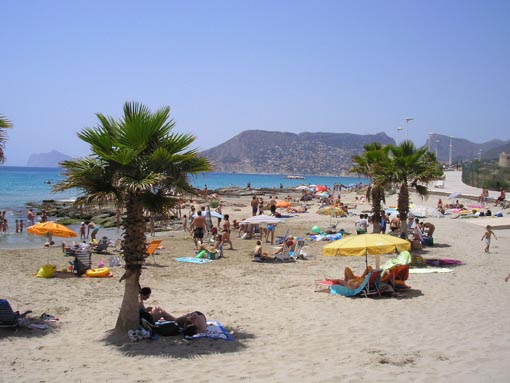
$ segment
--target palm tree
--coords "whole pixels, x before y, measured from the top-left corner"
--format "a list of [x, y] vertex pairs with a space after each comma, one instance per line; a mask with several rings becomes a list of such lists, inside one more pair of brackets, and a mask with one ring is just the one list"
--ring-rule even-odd
[[12, 127], [12, 123], [6, 118], [2, 115], [0, 115], [0, 163], [4, 163], [6, 158], [5, 155], [4, 148], [5, 150], [5, 144], [7, 140], [6, 131], [5, 133], [4, 129]]
[[55, 185], [54, 191], [76, 188], [83, 192], [75, 203], [92, 206], [112, 202], [120, 209], [125, 209], [124, 234], [124, 248], [125, 272], [121, 279], [125, 281], [124, 296], [115, 329], [123, 332], [139, 326], [138, 298], [141, 269], [144, 260], [146, 239], [145, 234], [146, 224], [144, 216], [144, 208], [149, 207], [152, 212], [158, 208], [162, 211], [172, 206], [175, 200], [168, 193], [171, 187], [192, 193], [196, 190], [188, 183], [188, 175], [210, 170], [210, 165], [206, 159], [199, 157], [197, 151], [189, 148], [196, 138], [192, 135], [171, 133], [175, 123], [169, 118], [170, 108], [165, 107], [153, 113], [144, 105], [137, 103], [125, 103], [123, 110], [123, 116], [118, 120], [97, 113], [99, 124], [94, 128], [87, 128], [78, 133], [78, 137], [89, 144], [92, 154], [86, 158], [69, 160], [61, 163], [64, 170], [64, 180]]
[[415, 188], [418, 194], [422, 196], [426, 195], [428, 191], [427, 184], [442, 177], [443, 173], [441, 164], [437, 160], [435, 154], [429, 152], [426, 147], [418, 148], [410, 141], [405, 141], [397, 146], [389, 145], [389, 160], [384, 167], [381, 168], [378, 178], [382, 178], [389, 182], [399, 185], [398, 204], [398, 209], [401, 221], [401, 231], [407, 238], [407, 220], [409, 209], [409, 188]]
[[367, 200], [372, 201], [372, 210], [373, 214], [372, 218], [373, 224], [373, 233], [380, 233], [381, 229], [381, 202], [385, 200], [385, 195], [384, 191], [387, 181], [385, 178], [378, 177], [381, 168], [384, 167], [388, 159], [388, 147], [384, 147], [378, 142], [373, 143], [364, 145], [365, 152], [360, 155], [353, 156], [353, 161], [354, 165], [350, 170], [351, 173], [356, 173], [367, 177], [371, 180], [372, 184], [367, 191]]

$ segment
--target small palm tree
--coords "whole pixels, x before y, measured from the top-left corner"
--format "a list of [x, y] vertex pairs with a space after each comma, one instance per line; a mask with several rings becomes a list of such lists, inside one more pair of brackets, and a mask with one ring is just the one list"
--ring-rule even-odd
[[390, 149], [377, 142], [373, 143], [364, 145], [365, 151], [360, 155], [353, 156], [353, 161], [354, 165], [350, 170], [351, 173], [356, 173], [368, 177], [371, 181], [372, 185], [367, 189], [367, 200], [372, 201], [372, 210], [373, 214], [372, 218], [373, 226], [373, 232], [378, 234], [381, 230], [381, 204], [385, 199], [385, 195], [384, 190], [387, 185], [387, 180], [383, 177], [377, 177], [381, 172], [381, 168], [385, 167], [388, 160], [388, 150]]
[[415, 188], [418, 194], [422, 196], [427, 195], [428, 190], [426, 185], [432, 181], [440, 179], [443, 175], [442, 166], [437, 160], [434, 154], [428, 151], [427, 147], [418, 148], [410, 141], [405, 141], [397, 146], [389, 145], [389, 160], [380, 170], [378, 177], [384, 179], [389, 182], [399, 185], [398, 202], [398, 209], [401, 221], [401, 232], [407, 236], [407, 219], [409, 211], [409, 188]]
[[12, 123], [6, 118], [2, 115], [0, 115], [0, 163], [4, 163], [6, 158], [5, 155], [4, 148], [5, 150], [5, 145], [7, 141], [7, 137], [6, 133], [4, 129], [12, 127]]
[[196, 150], [188, 148], [196, 140], [193, 135], [172, 133], [175, 123], [169, 118], [170, 108], [166, 107], [153, 113], [144, 105], [137, 103], [125, 103], [122, 118], [115, 120], [111, 117], [97, 114], [99, 125], [94, 128], [87, 128], [78, 133], [79, 138], [88, 143], [92, 154], [86, 158], [69, 160], [61, 163], [64, 170], [64, 180], [55, 185], [54, 191], [61, 191], [73, 188], [81, 189], [82, 195], [77, 199], [76, 204], [97, 205], [112, 202], [120, 209], [125, 209], [124, 234], [124, 248], [125, 272], [121, 279], [125, 281], [124, 296], [115, 329], [124, 332], [139, 325], [138, 298], [141, 267], [144, 262], [146, 238], [145, 234], [146, 224], [144, 214], [144, 208], [163, 211], [172, 206], [175, 200], [168, 194], [171, 188], [192, 193], [194, 189], [188, 182], [188, 175], [211, 170], [207, 160], [199, 156]]

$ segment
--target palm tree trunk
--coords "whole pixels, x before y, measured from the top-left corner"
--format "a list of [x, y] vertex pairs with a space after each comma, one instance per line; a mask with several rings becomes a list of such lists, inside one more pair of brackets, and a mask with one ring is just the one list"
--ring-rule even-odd
[[409, 209], [409, 192], [407, 182], [402, 182], [399, 193], [398, 198], [398, 210], [400, 215], [401, 225], [401, 233], [403, 233], [403, 237], [407, 238], [408, 231], [407, 230], [407, 221]]
[[115, 329], [118, 331], [126, 332], [130, 329], [134, 329], [139, 327], [139, 309], [138, 296], [140, 288], [140, 282], [141, 268], [144, 262], [145, 250], [145, 221], [143, 213], [143, 204], [137, 195], [130, 195], [126, 203], [126, 216], [124, 242], [124, 258], [126, 271], [121, 280], [125, 280], [125, 289], [122, 303]]
[[373, 233], [380, 233], [381, 231], [381, 188], [378, 186], [376, 186], [372, 188], [372, 206], [373, 214], [372, 218], [373, 226]]

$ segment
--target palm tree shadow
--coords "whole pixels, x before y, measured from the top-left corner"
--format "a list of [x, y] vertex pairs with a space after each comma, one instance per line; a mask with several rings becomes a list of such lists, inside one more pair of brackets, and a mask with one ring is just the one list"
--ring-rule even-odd
[[181, 336], [176, 336], [160, 337], [156, 340], [143, 340], [136, 342], [131, 342], [126, 335], [119, 335], [112, 330], [107, 333], [104, 339], [105, 343], [116, 347], [120, 352], [129, 357], [144, 356], [156, 356], [171, 357], [179, 359], [195, 359], [207, 355], [232, 353], [237, 352], [246, 348], [245, 340], [255, 338], [252, 334], [234, 331], [234, 341], [227, 341], [220, 339], [205, 338], [191, 339], [187, 339]]

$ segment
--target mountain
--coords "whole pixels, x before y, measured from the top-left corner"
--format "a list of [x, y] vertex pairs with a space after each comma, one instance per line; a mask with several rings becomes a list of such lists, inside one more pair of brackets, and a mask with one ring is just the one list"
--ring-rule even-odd
[[437, 153], [438, 160], [445, 163], [450, 161], [450, 142], [451, 144], [451, 159], [453, 163], [476, 159], [489, 160], [499, 158], [499, 153], [503, 151], [509, 154], [510, 141], [504, 141], [495, 139], [481, 144], [474, 143], [462, 138], [456, 138], [438, 134], [430, 134], [426, 144], [432, 152]]
[[52, 152], [47, 153], [43, 153], [31, 154], [27, 162], [27, 167], [52, 167], [50, 168], [59, 167], [60, 162], [73, 158], [69, 156], [54, 150], [50, 151]]
[[347, 175], [352, 163], [352, 156], [363, 152], [363, 145], [368, 143], [379, 142], [384, 145], [395, 144], [395, 141], [384, 133], [380, 133], [372, 135], [362, 135], [346, 133], [313, 133], [307, 132], [298, 134], [286, 132], [278, 132], [258, 130], [248, 130], [213, 148], [200, 152], [203, 156], [210, 160], [216, 172], [241, 173], [284, 174]]

